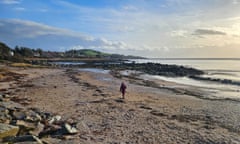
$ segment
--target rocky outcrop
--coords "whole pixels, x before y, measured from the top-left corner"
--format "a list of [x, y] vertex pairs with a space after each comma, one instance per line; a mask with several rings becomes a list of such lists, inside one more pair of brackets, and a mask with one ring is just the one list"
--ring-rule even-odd
[[153, 75], [159, 75], [171, 77], [179, 77], [186, 76], [199, 75], [204, 74], [204, 72], [200, 70], [192, 68], [184, 67], [185, 66], [172, 65], [153, 63], [144, 63], [140, 64], [130, 63], [123, 63], [121, 64], [116, 64], [118, 65], [110, 64], [106, 64], [97, 66], [97, 67], [105, 69], [116, 70], [134, 70], [142, 72]]
[[67, 120], [62, 120], [62, 117], [59, 115], [54, 115], [50, 113], [46, 112], [44, 112], [36, 108], [27, 108], [15, 102], [8, 100], [10, 99], [6, 100], [3, 96], [1, 101], [0, 104], [0, 142], [21, 143], [36, 143], [40, 144], [43, 143], [41, 139], [41, 138], [46, 137], [54, 137], [61, 138], [59, 139], [65, 138], [70, 135], [73, 135], [78, 133], [78, 129], [73, 126], [74, 125], [69, 124]]
[[118, 70], [116, 71], [123, 70], [133, 70], [142, 72], [153, 75], [159, 75], [173, 77], [179, 77], [186, 76], [199, 75], [204, 74], [204, 72], [200, 70], [188, 67], [180, 66], [176, 65], [172, 65], [155, 63], [124, 63], [124, 61], [118, 60], [119, 61], [114, 60], [102, 61], [96, 61], [92, 60], [85, 63], [76, 64], [72, 63], [66, 63], [65, 65], [63, 61], [62, 63], [53, 65], [52, 63], [48, 63], [53, 66], [66, 67], [73, 68], [71, 67], [90, 68], [98, 68], [110, 70]]

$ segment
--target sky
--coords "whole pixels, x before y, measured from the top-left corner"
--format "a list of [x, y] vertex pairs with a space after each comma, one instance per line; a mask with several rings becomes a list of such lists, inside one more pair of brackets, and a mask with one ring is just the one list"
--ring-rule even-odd
[[40, 48], [44, 50], [55, 51], [64, 51], [72, 49], [92, 49], [112, 53], [142, 56], [152, 58], [240, 58], [240, 0], [0, 0], [0, 41], [5, 43], [13, 48], [17, 45], [32, 48]]

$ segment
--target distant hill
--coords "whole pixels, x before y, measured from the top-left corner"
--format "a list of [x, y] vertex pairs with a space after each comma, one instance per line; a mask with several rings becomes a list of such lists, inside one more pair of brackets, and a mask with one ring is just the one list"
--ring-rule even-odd
[[5, 44], [1, 42], [0, 43], [0, 59], [4, 60], [8, 60], [13, 61], [13, 60], [18, 61], [21, 59], [30, 58], [92, 58], [111, 59], [141, 59], [144, 57], [134, 56], [129, 55], [127, 56], [119, 54], [111, 54], [102, 52], [95, 50], [89, 49], [71, 50], [64, 52], [44, 51], [41, 48], [35, 49], [24, 47], [20, 47], [16, 46], [15, 49], [12, 49]]
[[109, 56], [109, 54], [94, 50], [88, 49], [83, 49], [79, 50], [70, 50], [65, 52], [65, 57], [96, 57], [100, 58]]
[[112, 59], [146, 59], [143, 57], [138, 56], [126, 55], [128, 56], [117, 54], [111, 54], [109, 57]]
[[65, 53], [65, 57], [79, 57], [79, 58], [83, 57], [86, 58], [84, 57], [93, 58], [102, 58], [117, 59], [141, 59], [144, 57], [134, 56], [130, 56], [132, 55], [127, 56], [118, 54], [114, 54], [104, 53], [99, 51], [88, 49], [83, 49], [79, 50], [74, 50], [66, 51]]

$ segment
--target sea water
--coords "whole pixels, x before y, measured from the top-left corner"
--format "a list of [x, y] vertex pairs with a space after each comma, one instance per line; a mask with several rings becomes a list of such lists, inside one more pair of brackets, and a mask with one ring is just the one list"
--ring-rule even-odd
[[[206, 73], [201, 77], [207, 77], [217, 79], [237, 81], [240, 81], [240, 59], [134, 59], [136, 60], [131, 60], [129, 61], [134, 61], [136, 63], [146, 63], [150, 62], [154, 63], [167, 64], [181, 65], [186, 67], [190, 67], [202, 70]], [[228, 84], [225, 84], [214, 82], [196, 80], [186, 77], [179, 77], [177, 78], [160, 76], [152, 75], [151, 78], [159, 79], [167, 81], [175, 82], [181, 84], [195, 86], [209, 92], [211, 97], [222, 98], [228, 98], [236, 100], [240, 100], [240, 86]]]

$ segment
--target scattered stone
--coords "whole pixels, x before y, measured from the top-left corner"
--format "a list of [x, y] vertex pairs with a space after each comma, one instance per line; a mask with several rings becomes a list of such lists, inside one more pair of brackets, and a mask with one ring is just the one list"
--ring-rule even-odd
[[38, 114], [40, 115], [42, 119], [47, 120], [47, 119], [51, 119], [52, 115], [51, 113], [46, 112], [42, 112]]
[[14, 111], [12, 114], [13, 118], [17, 120], [23, 120], [27, 117], [26, 116], [25, 112], [21, 111]]
[[33, 111], [34, 111], [34, 112], [39, 114], [43, 112], [38, 108], [33, 107], [29, 109]]
[[36, 136], [40, 136], [39, 135], [44, 129], [45, 125], [44, 125], [41, 123], [39, 121], [35, 129], [34, 130], [29, 132], [31, 134]]
[[11, 121], [11, 115], [10, 117], [8, 109], [0, 107], [0, 123], [9, 123], [10, 119]]
[[52, 125], [45, 125], [44, 130], [39, 133], [39, 136], [42, 137], [48, 135], [55, 135], [57, 133], [62, 133], [61, 129], [62, 131], [62, 127], [58, 125], [50, 124]]
[[27, 111], [27, 115], [25, 119], [25, 120], [33, 122], [38, 122], [42, 120], [42, 118], [39, 114], [35, 112], [30, 110], [31, 111]]
[[152, 108], [147, 106], [141, 105], [140, 108], [150, 110], [152, 110]]
[[64, 135], [63, 138], [65, 140], [71, 140], [76, 138], [70, 135]]
[[71, 125], [73, 125], [77, 123], [75, 119], [74, 121], [74, 118], [70, 118], [65, 121], [65, 122]]
[[9, 110], [13, 110], [13, 111], [17, 109], [20, 110], [24, 109], [24, 107], [20, 104], [10, 101], [6, 101], [8, 102], [0, 102], [0, 107], [7, 108]]
[[34, 123], [27, 122], [22, 120], [17, 120], [16, 124], [18, 127], [19, 125], [21, 129], [19, 130], [23, 131], [23, 130], [27, 131], [34, 130], [36, 127]]
[[19, 127], [6, 124], [0, 123], [0, 139], [11, 136], [16, 136], [19, 130]]
[[47, 122], [50, 124], [52, 124], [60, 121], [61, 120], [61, 116], [57, 115], [53, 117]]
[[39, 144], [43, 144], [43, 143], [38, 137], [31, 135], [23, 135], [25, 136], [10, 137], [6, 138], [3, 140], [5, 142], [18, 143], [25, 142], [23, 143], [31, 142], [35, 142]]
[[2, 95], [0, 95], [0, 101], [4, 101], [4, 99]]
[[84, 140], [86, 140], [86, 141], [90, 139], [89, 136], [84, 135], [80, 135], [79, 137]]
[[167, 115], [161, 112], [154, 110], [153, 109], [150, 113], [156, 116], [167, 116]]
[[60, 139], [49, 137], [45, 137], [47, 138], [41, 138], [41, 141], [45, 144], [58, 144], [62, 143]]
[[11, 96], [7, 94], [5, 94], [1, 96], [3, 96], [3, 98], [11, 98]]
[[66, 123], [65, 122], [64, 127], [65, 129], [68, 134], [74, 134], [78, 133], [78, 130], [70, 125]]
[[114, 101], [121, 103], [125, 103], [124, 99], [117, 99]]

